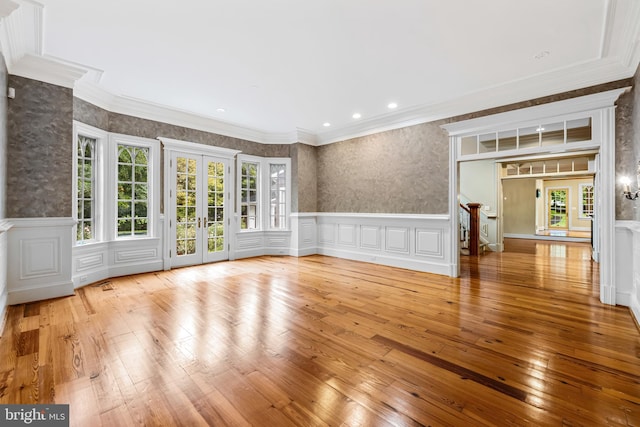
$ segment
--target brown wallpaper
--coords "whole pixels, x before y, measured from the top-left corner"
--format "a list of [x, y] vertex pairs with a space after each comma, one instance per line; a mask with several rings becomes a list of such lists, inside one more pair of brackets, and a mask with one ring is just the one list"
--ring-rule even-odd
[[15, 87], [16, 97], [8, 102], [7, 192], [6, 207], [6, 216], [12, 218], [51, 217], [70, 217], [72, 213], [72, 146], [73, 95], [71, 89], [21, 77], [9, 75], [9, 86]]
[[[446, 132], [440, 130], [440, 125], [582, 96], [632, 85], [631, 78], [613, 82], [462, 115], [438, 121], [339, 142], [318, 148], [318, 210], [322, 212], [401, 213], [446, 214], [448, 210], [448, 138]], [[626, 124], [627, 134], [638, 136], [639, 132], [630, 130], [632, 125], [639, 121], [638, 114], [621, 112], [618, 121], [636, 121], [632, 124]]]
[[320, 212], [403, 213], [440, 214], [448, 212], [448, 136], [440, 127], [443, 122], [432, 122], [362, 137], [318, 147], [318, 191], [317, 207]]
[[[4, 96], [0, 96], [0, 219], [6, 218], [6, 182], [7, 178], [6, 174], [7, 156], [7, 120], [8, 98]], [[1, 93], [8, 93], [6, 92], [8, 85], [8, 74], [3, 55], [0, 55], [0, 89]]]
[[[637, 86], [640, 82], [640, 67], [634, 77], [632, 90], [620, 97], [617, 104], [616, 115], [616, 194], [621, 194], [624, 189], [619, 179], [623, 176], [632, 177], [635, 187], [635, 178], [640, 157], [640, 91]], [[633, 202], [621, 197], [616, 197], [616, 220], [640, 220], [640, 208], [637, 201]]]
[[317, 149], [318, 148], [300, 143], [292, 145], [291, 151], [292, 173], [292, 212], [317, 212]]

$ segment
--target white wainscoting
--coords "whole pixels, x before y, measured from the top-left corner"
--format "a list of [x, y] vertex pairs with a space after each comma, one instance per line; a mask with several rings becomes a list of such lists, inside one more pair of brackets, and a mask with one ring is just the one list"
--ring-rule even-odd
[[126, 240], [92, 243], [73, 248], [73, 283], [76, 288], [113, 277], [163, 270], [162, 245], [162, 238], [143, 238]]
[[265, 255], [290, 255], [291, 251], [292, 231], [244, 231], [236, 233], [235, 251], [230, 255], [231, 259], [237, 259], [253, 257]]
[[451, 275], [454, 261], [449, 259], [451, 240], [449, 233], [449, 215], [362, 214], [342, 213], [300, 213], [292, 215], [292, 242], [291, 255], [298, 256], [309, 255], [314, 253], [361, 261], [369, 262], [446, 275]]
[[25, 219], [8, 219], [12, 226], [8, 233], [7, 245], [8, 251], [7, 284], [8, 292], [7, 301], [10, 305], [70, 295], [74, 293], [71, 270], [72, 227], [76, 224], [72, 218], [27, 218]]
[[640, 263], [637, 262], [640, 260], [640, 221], [616, 221], [615, 252], [615, 274], [616, 304], [626, 306], [630, 308], [637, 322], [640, 322]]
[[7, 249], [8, 241], [8, 232], [12, 224], [4, 220], [0, 220], [0, 337], [4, 329], [4, 325], [6, 321], [7, 308], [8, 304], [7, 268], [8, 264], [8, 253]]

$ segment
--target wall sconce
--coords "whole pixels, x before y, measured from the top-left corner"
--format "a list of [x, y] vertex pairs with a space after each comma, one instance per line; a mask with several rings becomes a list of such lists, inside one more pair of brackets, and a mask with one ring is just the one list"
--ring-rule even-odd
[[623, 195], [630, 200], [635, 200], [639, 197], [640, 193], [640, 163], [639, 161], [637, 172], [637, 188], [633, 193], [630, 189], [631, 179], [625, 176], [621, 178], [621, 182], [623, 183], [624, 187]]

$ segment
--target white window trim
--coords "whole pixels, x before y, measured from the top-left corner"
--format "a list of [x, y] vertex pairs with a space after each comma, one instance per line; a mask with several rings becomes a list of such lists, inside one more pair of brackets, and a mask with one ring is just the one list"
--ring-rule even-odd
[[[240, 154], [237, 156], [236, 181], [238, 183], [237, 200], [237, 230], [241, 233], [247, 233], [260, 231], [264, 231], [264, 216], [263, 201], [264, 185], [263, 187], [264, 177], [264, 162], [265, 158], [251, 155]], [[241, 184], [242, 182], [242, 163], [251, 163], [258, 164], [257, 189], [257, 211], [256, 228], [252, 229], [241, 229], [241, 222], [242, 192]]]
[[[160, 144], [158, 140], [119, 134], [109, 134], [109, 149], [108, 164], [106, 168], [106, 180], [109, 184], [106, 191], [106, 200], [110, 208], [105, 209], [106, 234], [110, 240], [116, 241], [137, 240], [158, 237], [160, 233], [158, 229], [160, 206], [160, 170], [159, 166], [160, 152]], [[149, 148], [148, 169], [148, 195], [149, 199], [147, 209], [149, 225], [147, 236], [117, 236], [117, 178], [118, 148], [119, 144], [130, 146]]]
[[595, 188], [593, 183], [580, 183], [578, 189], [579, 187], [578, 202], [578, 219], [584, 219], [588, 220], [592, 219], [592, 216], [583, 214], [584, 208], [583, 199], [584, 187], [592, 187], [592, 214], [595, 209]]
[[[257, 163], [259, 165], [258, 184], [258, 226], [254, 229], [240, 229], [241, 207], [241, 188], [238, 184], [236, 193], [237, 207], [236, 217], [237, 219], [237, 232], [242, 233], [262, 232], [267, 231], [282, 232], [291, 230], [291, 159], [286, 157], [262, 157], [250, 155], [239, 154], [237, 158], [236, 178], [236, 182], [241, 183], [241, 167], [243, 162]], [[284, 164], [286, 168], [286, 181], [287, 185], [286, 192], [286, 228], [270, 228], [270, 166], [273, 164]]]
[[[289, 231], [291, 228], [290, 220], [291, 214], [291, 158], [265, 158], [265, 164], [263, 176], [265, 185], [264, 198], [264, 224], [266, 230], [275, 231]], [[285, 216], [286, 226], [285, 228], [271, 228], [270, 205], [270, 175], [271, 165], [277, 165], [284, 164], [286, 169], [285, 180], [286, 178], [286, 212]]]
[[80, 243], [76, 239], [76, 232], [77, 222], [73, 236], [74, 246], [84, 246], [104, 241], [105, 237], [104, 228], [106, 223], [104, 214], [105, 198], [105, 181], [104, 177], [106, 153], [106, 148], [108, 144], [108, 132], [80, 122], [73, 121], [73, 174], [72, 197], [73, 202], [72, 207], [72, 218], [77, 221], [77, 181], [78, 177], [77, 170], [77, 165], [78, 159], [77, 154], [78, 134], [96, 140], [95, 151], [95, 159], [93, 175], [94, 179], [94, 197], [93, 216], [94, 238]]

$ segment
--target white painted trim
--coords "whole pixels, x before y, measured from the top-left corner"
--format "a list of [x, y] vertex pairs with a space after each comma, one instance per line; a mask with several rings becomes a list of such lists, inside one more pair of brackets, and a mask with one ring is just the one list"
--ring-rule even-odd
[[12, 227], [17, 229], [22, 228], [53, 227], [60, 227], [71, 226], [75, 225], [76, 221], [75, 219], [67, 217], [41, 217], [39, 218], [6, 218], [5, 221], [8, 221], [12, 226]]
[[4, 220], [0, 220], [0, 234], [4, 233], [11, 229], [13, 226], [13, 225], [10, 221], [6, 220], [2, 219]]
[[379, 213], [351, 213], [319, 212], [311, 214], [307, 213], [303, 214], [295, 214], [299, 216], [334, 217], [361, 218], [399, 219], [418, 220], [430, 220], [447, 221], [450, 219], [450, 215], [444, 214], [401, 214]]
[[482, 117], [442, 125], [442, 128], [449, 132], [449, 136], [458, 136], [464, 134], [471, 134], [507, 130], [533, 125], [541, 121], [553, 120], [557, 118], [568, 118], [580, 113], [592, 113], [596, 110], [612, 106], [621, 95], [632, 88], [626, 87], [575, 98], [519, 109]]
[[[615, 109], [614, 105], [620, 95], [630, 89], [624, 88], [541, 105], [444, 125], [441, 127], [450, 133], [449, 193], [450, 213], [457, 212], [459, 188], [459, 152], [458, 147], [463, 134], [478, 134], [496, 131], [500, 129], [517, 129], [524, 123], [552, 120], [557, 116], [565, 118], [570, 115], [586, 111], [593, 117], [592, 130], [592, 141], [599, 143], [600, 168], [596, 172], [601, 184], [597, 186], [596, 199], [597, 236], [600, 241], [593, 244], [600, 249], [594, 255], [600, 263], [600, 301], [606, 304], [616, 304], [616, 294], [614, 269], [615, 251], [615, 238], [613, 225], [615, 221]], [[458, 219], [452, 216], [450, 223], [450, 236], [456, 236], [459, 228]], [[451, 254], [453, 260], [459, 260], [459, 255], [456, 248], [456, 254]], [[499, 230], [498, 242], [503, 239]], [[566, 151], [568, 147], [563, 147], [559, 152]], [[493, 153], [496, 157], [500, 153]]]
[[232, 160], [238, 154], [242, 152], [239, 150], [230, 149], [219, 147], [206, 145], [193, 142], [179, 140], [163, 137], [156, 138], [161, 141], [164, 146], [164, 151], [178, 151], [180, 152], [198, 155], [207, 155]]
[[288, 144], [302, 142], [311, 145], [321, 145], [468, 113], [626, 78], [633, 76], [640, 61], [640, 45], [637, 41], [640, 33], [640, 8], [636, 2], [621, 3], [617, 0], [609, 0], [598, 58], [522, 79], [518, 79], [472, 92], [453, 100], [433, 104], [416, 106], [315, 135], [307, 130], [296, 128], [282, 132], [267, 132], [151, 102], [108, 93], [97, 85], [103, 72], [92, 67], [44, 55], [44, 6], [34, 1], [24, 0], [15, 3], [9, 2], [4, 9], [0, 34], [0, 48], [10, 73], [68, 87], [75, 87], [74, 95], [109, 111], [266, 144]]
[[74, 295], [73, 283], [69, 280], [64, 282], [54, 283], [50, 283], [41, 286], [25, 287], [20, 289], [14, 290], [9, 293], [7, 301], [9, 305], [21, 304], [36, 301], [62, 297], [67, 296]]

